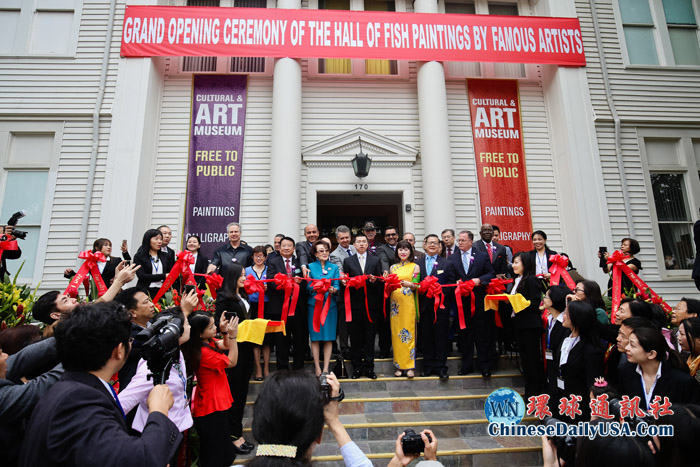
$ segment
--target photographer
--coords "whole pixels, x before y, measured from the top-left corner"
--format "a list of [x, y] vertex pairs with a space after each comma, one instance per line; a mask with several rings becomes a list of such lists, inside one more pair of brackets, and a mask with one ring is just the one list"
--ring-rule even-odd
[[[434, 434], [431, 430], [425, 429], [418, 435], [410, 429], [398, 435], [395, 445], [395, 452], [394, 456], [389, 462], [388, 467], [404, 467], [414, 460], [420, 457], [420, 453], [423, 451], [425, 460], [417, 463], [415, 467], [436, 467], [444, 465], [437, 461], [437, 440]], [[419, 436], [422, 448], [419, 453], [414, 451], [410, 453], [406, 452], [405, 445], [402, 441], [410, 431], [413, 438]]]
[[[19, 259], [22, 253], [18, 245], [16, 249], [9, 249], [2, 251], [2, 255], [0, 259], [0, 282], [4, 281], [6, 274], [9, 275], [6, 265], [6, 259]], [[14, 225], [7, 225], [2, 229], [2, 233], [0, 236], [4, 236], [8, 239], [5, 241], [12, 241], [14, 230]]]
[[149, 416], [141, 437], [130, 437], [119, 399], [107, 381], [124, 365], [130, 346], [130, 316], [123, 306], [116, 303], [97, 303], [79, 306], [63, 319], [56, 328], [55, 333], [58, 355], [66, 370], [60, 381], [53, 385], [37, 405], [29, 421], [26, 438], [20, 454], [20, 466], [98, 465], [102, 467], [119, 466], [166, 466], [182, 438], [177, 428], [166, 416], [173, 403], [173, 395], [166, 385], [153, 387], [148, 398]]
[[[48, 390], [60, 377], [63, 372], [63, 367], [59, 364], [56, 350], [55, 339], [50, 338], [28, 346], [10, 357], [0, 348], [0, 452], [2, 453], [3, 465], [10, 466], [16, 465], [27, 419], [36, 405]], [[26, 384], [22, 384], [22, 378], [32, 378]]]
[[372, 464], [352, 440], [340, 421], [338, 406], [343, 397], [338, 380], [333, 373], [324, 376], [327, 384], [324, 392], [317, 378], [302, 370], [281, 370], [270, 375], [263, 384], [253, 410], [252, 435], [259, 443], [255, 458], [248, 462], [248, 467], [297, 466], [310, 466], [315, 443], [320, 444], [323, 434], [324, 420], [337, 442], [346, 466], [357, 467], [371, 467]]

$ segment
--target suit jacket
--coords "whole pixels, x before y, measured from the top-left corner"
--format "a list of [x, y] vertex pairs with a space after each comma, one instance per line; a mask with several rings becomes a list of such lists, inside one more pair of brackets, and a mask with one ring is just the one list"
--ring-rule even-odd
[[[475, 308], [477, 312], [484, 310], [485, 285], [489, 283], [491, 279], [495, 278], [495, 274], [491, 263], [488, 256], [485, 252], [480, 252], [472, 248], [471, 251], [471, 264], [467, 273], [462, 262], [462, 252], [453, 254], [448, 260], [452, 266], [449, 273], [449, 283], [455, 283], [457, 280], [466, 281], [476, 278], [480, 279], [481, 285], [474, 289], [475, 301]], [[471, 306], [470, 302], [471, 296], [462, 297], [463, 306], [465, 310], [469, 310]]]
[[376, 239], [374, 241], [369, 243], [369, 246], [367, 251], [369, 255], [376, 256], [378, 255], [378, 248], [383, 245], [385, 245], [383, 243]]
[[162, 250], [167, 255], [171, 262], [171, 264], [175, 264], [176, 258], [175, 251], [171, 248], [168, 246], [166, 246], [161, 248], [161, 252]]
[[[550, 335], [548, 349], [552, 352], [553, 360], [547, 360], [547, 368], [548, 392], [553, 398], [557, 393], [557, 386], [558, 366], [559, 356], [558, 352], [564, 339], [570, 335], [570, 330], [564, 327], [561, 322], [555, 319]], [[546, 341], [546, 334], [545, 336], [545, 343]]]
[[[359, 261], [358, 255], [356, 254], [345, 259], [343, 265], [343, 270], [348, 276], [353, 277], [363, 275], [370, 275], [381, 276], [383, 272], [380, 259], [376, 256], [371, 255], [367, 252], [365, 255], [365, 269], [363, 274]], [[367, 281], [367, 302], [371, 315], [376, 315], [378, 306], [380, 309], [383, 296], [383, 282], [378, 280], [373, 283]], [[351, 288], [350, 293], [351, 306], [354, 312], [366, 314], [364, 296], [364, 289], [359, 289]]]
[[[274, 283], [268, 283], [268, 288], [266, 292], [266, 297], [269, 296], [269, 301], [265, 306], [265, 312], [266, 318], [273, 319], [280, 319], [284, 302], [284, 290], [277, 290]], [[267, 261], [267, 278], [272, 280], [277, 273], [286, 274], [285, 260], [281, 255], [277, 255]], [[292, 256], [291, 260], [292, 270], [292, 277], [302, 277], [301, 263], [297, 257]], [[305, 306], [304, 301], [304, 283], [300, 284], [300, 292], [297, 304], [297, 310], [301, 307]]]
[[142, 266], [136, 273], [138, 279], [137, 283], [137, 287], [142, 290], [147, 290], [150, 283], [164, 280], [168, 273], [172, 268], [175, 262], [171, 262], [170, 257], [162, 251], [158, 251], [158, 256], [163, 268], [161, 273], [157, 274], [153, 274], [153, 264], [147, 251], [144, 255], [136, 254], [134, 257], [134, 264]]
[[[506, 274], [508, 270], [508, 265], [507, 254], [505, 246], [495, 242], [491, 242], [495, 248], [495, 252], [492, 252], [493, 259], [492, 262], [495, 274]], [[484, 252], [488, 255], [485, 242], [482, 240], [478, 240], [473, 243], [473, 247], [478, 251]]]
[[296, 255], [300, 262], [301, 266], [307, 266], [317, 258], [311, 257], [310, 252], [311, 246], [308, 241], [304, 240], [296, 243], [295, 250]]
[[28, 467], [39, 466], [98, 466], [102, 467], [141, 466], [165, 466], [170, 460], [182, 438], [175, 424], [161, 413], [150, 413], [141, 437], [130, 436], [125, 418], [111, 393], [97, 377], [89, 373], [79, 372], [66, 372], [58, 382], [52, 386], [34, 410], [27, 428], [27, 442], [22, 446], [19, 465]]
[[564, 390], [559, 390], [559, 397], [568, 397], [572, 394], [582, 396], [583, 401], [580, 405], [583, 412], [587, 414], [585, 409], [589, 409], [589, 391], [596, 378], [604, 375], [604, 367], [603, 363], [604, 349], [601, 345], [596, 345], [595, 343], [579, 341], [571, 350], [565, 364], [559, 365], [561, 353], [561, 345], [565, 339], [562, 339], [554, 356], [554, 365], [558, 367], [559, 371], [564, 382]]
[[[438, 283], [442, 285], [451, 283], [450, 280], [456, 275], [450, 271], [453, 266], [449, 259], [438, 256], [433, 266], [431, 274], [427, 274], [427, 256], [417, 263], [420, 269], [420, 279], [422, 280], [430, 276], [438, 277]], [[419, 294], [419, 307], [421, 316], [427, 313], [434, 314], [434, 298], [429, 298], [423, 294]], [[445, 310], [439, 308], [439, 312], [450, 313], [451, 304], [454, 299], [454, 288], [443, 288]]]
[[[207, 269], [209, 265], [209, 259], [205, 256], [199, 251], [195, 262], [194, 273], [197, 274], [206, 274]], [[206, 285], [206, 277], [202, 276], [194, 276], [196, 281], [198, 289], [205, 289]]]
[[390, 267], [394, 264], [398, 263], [400, 261], [396, 257], [395, 250], [391, 248], [388, 244], [382, 244], [377, 247], [377, 255], [380, 259], [382, 264], [382, 271], [389, 271]]
[[[662, 398], [667, 396], [673, 404], [679, 403], [698, 404], [700, 401], [700, 385], [687, 373], [676, 369], [672, 367], [667, 363], [663, 361], [662, 365], [661, 376], [657, 381], [650, 399], [652, 401], [657, 394]], [[646, 402], [641, 380], [642, 377], [636, 372], [637, 364], [631, 363], [627, 363], [619, 366], [618, 379], [618, 386], [620, 395], [627, 395], [631, 398], [638, 396], [640, 397], [640, 409], [647, 410]]]
[[541, 301], [542, 294], [540, 282], [536, 276], [528, 276], [521, 280], [516, 293], [520, 293], [525, 299], [530, 301], [530, 305], [525, 309], [515, 314], [515, 316], [512, 321], [514, 327], [519, 329], [532, 328], [536, 328], [543, 329], [543, 324], [541, 314], [539, 308]]
[[[341, 273], [344, 272], [343, 267], [343, 263], [345, 259], [349, 257], [349, 256], [346, 250], [339, 245], [330, 255], [329, 261], [331, 262], [339, 267]], [[356, 251], [353, 245], [349, 245], [349, 248], [353, 254], [356, 254]]]
[[[545, 254], [547, 258], [547, 270], [548, 272], [552, 265], [550, 258], [552, 256], [556, 254], [557, 254], [557, 252], [546, 247], [545, 248]], [[538, 264], [536, 263], [537, 259], [537, 251], [533, 249], [529, 253], [531, 257], [533, 264]]]

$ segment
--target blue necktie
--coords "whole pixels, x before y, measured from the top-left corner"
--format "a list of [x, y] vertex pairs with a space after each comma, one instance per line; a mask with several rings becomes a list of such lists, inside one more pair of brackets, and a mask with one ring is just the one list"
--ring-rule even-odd
[[114, 397], [116, 403], [123, 417], [126, 419], [126, 417], [122, 407], [118, 398], [117, 394], [111, 385], [109, 385], [111, 391]]
[[469, 256], [468, 252], [464, 252], [463, 254], [462, 252], [462, 260], [465, 272], [465, 274], [469, 274], [470, 258], [470, 254]]
[[435, 257], [431, 256], [427, 256], [426, 267], [428, 276], [430, 276], [432, 273], [433, 268], [435, 259]]

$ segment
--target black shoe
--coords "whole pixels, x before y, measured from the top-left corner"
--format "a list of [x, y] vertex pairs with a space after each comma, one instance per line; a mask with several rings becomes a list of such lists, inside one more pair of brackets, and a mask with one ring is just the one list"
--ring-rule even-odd
[[492, 375], [491, 371], [489, 370], [483, 370], [481, 371], [482, 377], [491, 377]]
[[252, 448], [250, 449], [246, 448], [244, 443], [243, 445], [239, 446], [233, 444], [234, 452], [238, 455], [246, 455], [251, 453], [252, 452]]
[[431, 369], [425, 369], [420, 372], [420, 376], [423, 377], [428, 377], [435, 374], [435, 370]]
[[362, 375], [362, 371], [358, 370], [355, 370], [353, 373], [351, 378], [353, 379], [357, 379], [361, 377]]
[[447, 381], [449, 378], [448, 372], [445, 370], [440, 370], [438, 374], [440, 380], [443, 381]]
[[469, 368], [463, 368], [457, 373], [460, 375], [467, 375], [474, 372], [474, 371], [472, 367], [467, 367]]
[[377, 379], [377, 375], [376, 374], [373, 370], [368, 370], [370, 371], [365, 371], [364, 375], [371, 379]]
[[255, 447], [255, 445], [247, 441], [243, 443], [241, 447], [243, 447], [252, 451]]

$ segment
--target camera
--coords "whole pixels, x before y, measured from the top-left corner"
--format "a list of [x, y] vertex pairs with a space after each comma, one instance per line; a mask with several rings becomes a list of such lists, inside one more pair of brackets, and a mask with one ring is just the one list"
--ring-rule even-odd
[[[567, 465], [575, 465], [577, 438], [567, 435], [565, 436], [557, 436], [547, 437], [555, 444], [557, 451], [557, 456], [561, 459], [565, 461]], [[568, 424], [553, 417], [546, 416], [543, 420], [544, 425], [551, 426], [563, 425], [568, 428]], [[566, 428], [562, 432], [567, 433]]]
[[[411, 429], [404, 429], [404, 435], [401, 439], [401, 443], [404, 454], [419, 454], [424, 451], [425, 444], [420, 434], [415, 433], [415, 431]], [[426, 433], [429, 442], [433, 442], [430, 434]]]
[[[8, 226], [16, 226], [19, 219], [27, 215], [27, 212], [24, 210], [20, 210], [12, 215], [10, 219], [6, 222]], [[14, 229], [13, 232], [13, 236], [18, 239], [22, 239], [22, 240], [26, 239], [28, 232]]]
[[163, 316], [158, 318], [155, 322], [135, 336], [135, 341], [142, 343], [141, 348], [142, 357], [147, 363], [148, 367], [151, 372], [148, 377], [153, 379], [154, 385], [163, 384], [167, 381], [171, 368], [174, 362], [179, 359], [179, 339], [183, 331], [183, 324], [180, 319], [172, 316]]
[[330, 402], [332, 389], [330, 385], [327, 380], [327, 373], [322, 373], [319, 378], [320, 382], [321, 390], [321, 394], [324, 404], [328, 404]]

